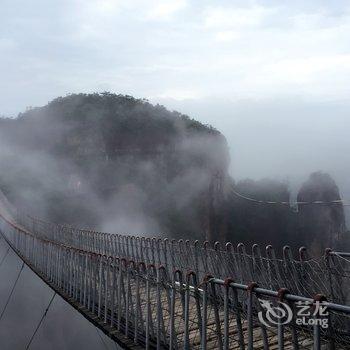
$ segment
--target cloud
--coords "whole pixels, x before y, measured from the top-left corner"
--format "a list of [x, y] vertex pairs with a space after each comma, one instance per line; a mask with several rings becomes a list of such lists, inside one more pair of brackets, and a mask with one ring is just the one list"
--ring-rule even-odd
[[164, 99], [168, 99], [168, 98], [177, 100], [196, 99], [200, 98], [201, 97], [201, 93], [197, 90], [185, 89], [179, 88], [181, 89], [172, 89], [165, 91], [162, 93], [156, 96], [151, 97], [152, 99], [157, 98]]
[[284, 59], [268, 66], [266, 73], [274, 78], [278, 78], [281, 82], [286, 81], [295, 81], [301, 83], [311, 81], [321, 74], [326, 71], [331, 71], [336, 72], [341, 66], [341, 70], [350, 73], [350, 54], [346, 54], [342, 55], [338, 55], [316, 56], [290, 60], [292, 59]]
[[220, 31], [216, 33], [215, 37], [217, 41], [222, 42], [227, 42], [238, 39], [240, 35], [239, 33], [232, 30], [223, 30], [225, 31]]
[[[21, 111], [28, 105], [42, 105], [56, 96], [79, 91], [96, 91], [106, 87], [115, 91], [154, 99], [168, 97], [179, 99], [210, 97], [221, 97], [230, 99], [249, 98], [259, 99], [294, 95], [298, 94], [306, 98], [331, 99], [343, 99], [348, 93], [346, 82], [349, 77], [348, 58], [350, 47], [348, 36], [350, 29], [350, 9], [342, 3], [320, 6], [314, 3], [288, 3], [275, 5], [268, 2], [219, 1], [214, 5], [209, 2], [141, 0], [129, 1], [96, 0], [52, 1], [52, 7], [40, 6], [40, 10], [34, 11], [30, 5], [20, 0], [11, 1], [5, 0], [0, 18], [3, 24], [0, 36], [0, 69], [2, 78], [0, 84], [0, 97], [1, 113], [10, 114]], [[21, 11], [15, 11], [16, 7], [20, 6]]]
[[185, 9], [188, 4], [186, 0], [179, 0], [175, 1], [171, 0], [168, 0], [164, 1], [156, 1], [154, 5], [147, 11], [147, 17], [148, 19], [159, 20], [170, 20], [172, 16], [178, 12], [180, 10], [181, 10]]
[[16, 44], [13, 40], [6, 38], [0, 38], [0, 49], [1, 51], [5, 50], [8, 51], [12, 51], [16, 48]]
[[249, 28], [256, 27], [262, 24], [265, 18], [276, 10], [272, 8], [254, 5], [249, 7], [232, 7], [209, 7], [204, 10], [204, 23], [206, 27], [211, 28]]

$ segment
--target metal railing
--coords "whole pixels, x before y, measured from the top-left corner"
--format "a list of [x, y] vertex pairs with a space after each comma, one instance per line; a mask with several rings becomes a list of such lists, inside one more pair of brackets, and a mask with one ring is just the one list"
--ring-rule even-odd
[[[260, 288], [256, 283], [238, 283], [234, 275], [232, 279], [220, 277], [227, 272], [226, 276], [232, 276], [231, 271], [239, 271], [239, 265], [232, 270], [232, 265], [240, 262], [231, 262], [228, 254], [221, 258], [222, 251], [183, 242], [170, 242], [158, 240], [107, 235], [94, 232], [72, 229], [72, 235], [67, 227], [53, 225], [43, 230], [38, 228], [38, 220], [32, 220], [32, 230], [28, 229], [28, 223], [22, 226], [16, 223], [9, 217], [0, 215], [0, 231], [8, 243], [23, 260], [29, 266], [47, 283], [69, 302], [96, 322], [97, 326], [106, 331], [110, 336], [123, 335], [135, 344], [147, 349], [275, 349], [348, 349], [350, 342], [350, 306], [326, 302], [328, 316], [316, 313], [311, 318], [315, 319], [326, 317], [329, 327], [323, 329], [319, 323], [298, 324], [294, 311], [291, 320], [285, 324], [281, 321], [271, 327], [263, 322], [259, 316], [263, 313], [262, 301], [276, 305], [283, 300], [293, 311], [300, 303], [308, 303], [313, 307], [322, 299], [319, 295], [313, 298], [292, 294], [285, 289]], [[219, 274], [208, 275], [208, 270], [219, 268]], [[215, 262], [224, 264], [224, 266], [215, 266]], [[228, 245], [226, 252], [233, 254]]]
[[322, 293], [331, 301], [344, 304], [350, 303], [350, 259], [346, 259], [346, 253], [334, 252], [330, 249], [326, 249], [325, 254], [317, 258], [309, 257], [305, 247], [299, 248], [298, 259], [294, 258], [289, 247], [285, 246], [282, 253], [282, 258], [277, 258], [275, 251], [272, 246], [266, 246], [264, 256], [258, 244], [253, 245], [249, 254], [244, 244], [239, 243], [236, 248], [230, 243], [223, 246], [217, 241], [213, 246], [207, 242], [201, 244], [197, 241], [193, 242], [181, 240], [176, 241], [162, 238], [154, 238], [105, 233], [79, 229], [70, 226], [53, 224], [21, 213], [17, 215], [17, 221], [38, 237], [67, 245], [73, 248], [90, 251], [98, 254], [122, 258], [148, 264], [163, 265], [169, 274], [177, 268], [184, 271], [193, 270], [201, 281], [207, 273], [223, 279], [230, 275], [237, 282], [246, 284], [251, 281], [255, 281], [266, 288], [271, 289], [278, 289], [281, 285], [289, 289], [292, 293], [310, 297], [318, 293]]

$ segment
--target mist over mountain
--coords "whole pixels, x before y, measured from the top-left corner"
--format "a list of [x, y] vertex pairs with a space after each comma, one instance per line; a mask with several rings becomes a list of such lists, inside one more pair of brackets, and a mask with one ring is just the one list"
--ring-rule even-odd
[[0, 182], [3, 189], [14, 203], [24, 207], [38, 215], [56, 222], [61, 222], [113, 232], [156, 235], [163, 233], [172, 236], [188, 236], [200, 238], [208, 232], [208, 192], [213, 174], [218, 172], [227, 175], [229, 157], [225, 138], [216, 130], [177, 112], [170, 112], [160, 105], [153, 106], [146, 101], [126, 96], [103, 93], [88, 95], [84, 94], [72, 95], [54, 100], [44, 107], [31, 109], [19, 115], [17, 119], [5, 119], [0, 122], [1, 144], [1, 169]]
[[[15, 119], [0, 119], [0, 187], [13, 203], [31, 213], [51, 221], [104, 231], [176, 238], [243, 242], [249, 245], [254, 243], [273, 244], [277, 249], [288, 243], [295, 248], [302, 245], [309, 246], [318, 253], [327, 246], [335, 246], [344, 241], [346, 231], [343, 207], [317, 206], [293, 208], [285, 205], [258, 205], [232, 195], [231, 188], [245, 195], [259, 200], [289, 202], [293, 194], [288, 183], [271, 179], [234, 181], [228, 173], [230, 163], [228, 146], [224, 135], [211, 126], [205, 125], [178, 112], [171, 112], [161, 105], [153, 105], [146, 101], [127, 96], [108, 93], [94, 94], [74, 94], [58, 98], [42, 107], [28, 109]], [[328, 201], [340, 199], [339, 189], [330, 176], [323, 173], [314, 173], [298, 192], [299, 201]]]
[[[287, 182], [283, 182], [271, 179], [254, 180], [248, 179], [237, 182], [235, 188], [239, 193], [251, 198], [262, 200], [264, 204], [253, 202], [233, 195], [227, 203], [229, 222], [228, 232], [236, 239], [247, 244], [260, 243], [262, 247], [271, 244], [281, 252], [282, 245], [288, 245], [294, 249], [295, 257], [299, 247], [306, 246], [312, 256], [323, 254], [325, 248], [330, 247], [340, 250], [346, 250], [349, 246], [349, 233], [346, 229], [344, 210], [342, 203], [329, 204], [329, 202], [341, 199], [338, 186], [329, 174], [321, 172], [313, 172], [297, 191], [297, 198], [292, 198], [292, 192]], [[274, 204], [270, 202], [290, 203], [290, 205]], [[320, 202], [317, 204], [311, 204], [316, 201]], [[294, 204], [296, 199], [299, 204]]]

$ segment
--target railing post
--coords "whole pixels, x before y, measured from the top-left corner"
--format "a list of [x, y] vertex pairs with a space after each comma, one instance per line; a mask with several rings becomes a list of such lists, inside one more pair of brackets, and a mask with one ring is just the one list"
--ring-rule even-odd
[[189, 339], [189, 319], [190, 315], [189, 312], [190, 300], [189, 279], [187, 274], [186, 279], [185, 299], [184, 322], [184, 328], [185, 326], [184, 333], [184, 349], [188, 349], [190, 348]]
[[238, 267], [240, 274], [240, 282], [242, 283], [246, 283], [247, 280], [249, 280], [244, 274], [245, 271], [247, 271], [245, 256], [246, 253], [245, 246], [243, 243], [239, 243], [237, 246], [237, 253]]
[[170, 249], [171, 265], [172, 271], [175, 271], [177, 268], [175, 260], [175, 246], [176, 242], [175, 239], [171, 239], [170, 244]]
[[208, 312], [207, 308], [208, 300], [207, 291], [208, 287], [208, 283], [212, 277], [211, 275], [206, 275], [203, 280], [202, 285], [202, 291], [203, 289], [202, 296], [202, 323], [201, 344], [201, 350], [206, 350], [207, 348], [207, 326]]
[[314, 316], [313, 337], [314, 337], [313, 350], [321, 350], [321, 327], [319, 323], [317, 322], [319, 321], [321, 316], [320, 309], [317, 304], [327, 301], [326, 297], [324, 295], [318, 294], [314, 296], [314, 299], [313, 308], [317, 308], [316, 309], [313, 316]]
[[209, 273], [208, 262], [208, 250], [209, 242], [207, 241], [206, 240], [203, 244], [202, 256], [204, 271], [207, 275]]
[[169, 258], [168, 254], [169, 246], [169, 241], [166, 237], [163, 241], [163, 250], [164, 262], [162, 263], [165, 267], [169, 276], [170, 276], [169, 272]]
[[150, 264], [147, 268], [146, 277], [146, 345], [145, 350], [149, 350], [150, 344], [150, 340], [151, 316], [152, 318], [151, 311], [151, 307], [150, 302], [151, 304], [150, 293], [150, 288], [151, 290], [150, 282], [151, 276], [150, 269], [154, 268], [154, 264]]
[[223, 346], [224, 350], [229, 350], [229, 344], [230, 346], [229, 337], [229, 328], [230, 324], [229, 313], [229, 301], [230, 283], [234, 282], [232, 278], [226, 278], [224, 282], [224, 332], [224, 339]]
[[261, 280], [262, 266], [262, 259], [261, 252], [260, 248], [258, 244], [253, 244], [252, 249], [252, 276], [253, 280]]
[[[126, 299], [125, 310], [126, 308], [125, 316], [126, 314], [125, 321], [126, 325], [125, 326], [125, 335], [129, 337], [129, 324], [131, 317], [130, 317], [132, 314], [132, 310], [130, 312], [130, 300], [132, 300], [131, 295], [132, 297], [131, 288], [131, 283], [130, 278], [131, 272], [131, 268], [133, 268], [134, 272], [136, 269], [135, 262], [131, 260], [126, 265], [126, 289], [127, 287], [126, 295]], [[132, 304], [131, 307], [132, 308]]]
[[307, 294], [307, 288], [305, 287], [306, 279], [306, 273], [305, 264], [306, 256], [307, 252], [306, 247], [300, 247], [299, 250], [300, 270], [300, 276], [298, 279], [299, 284], [298, 287], [298, 292], [303, 295]]
[[[165, 332], [164, 324], [163, 320], [162, 301], [162, 295], [163, 281], [166, 269], [162, 266], [161, 266], [157, 268], [156, 275], [156, 283], [157, 301], [156, 299], [157, 305], [157, 313], [156, 317], [157, 325], [156, 329], [157, 339], [157, 350], [161, 350], [161, 341], [164, 340]], [[162, 275], [163, 277], [160, 276]]]
[[[140, 279], [145, 277], [147, 272], [146, 273], [146, 268], [145, 263], [141, 262], [138, 265], [138, 270], [136, 276], [136, 300], [135, 319], [135, 323], [134, 327], [135, 331], [134, 338], [134, 343], [137, 344], [138, 342], [138, 329], [143, 327], [138, 327], [143, 323], [142, 318], [141, 312], [140, 297]], [[142, 278], [141, 276], [142, 273]]]
[[182, 299], [183, 280], [182, 271], [180, 270], [175, 270], [172, 275], [172, 284], [170, 300], [170, 323], [169, 330], [170, 334], [169, 336], [170, 340], [169, 347], [171, 350], [176, 349], [178, 348], [176, 338], [175, 340], [176, 335], [175, 328], [175, 313], [176, 291], [176, 282], [178, 282], [179, 286], [180, 299], [181, 297]]
[[111, 266], [113, 261], [113, 257], [111, 256], [110, 255], [107, 259], [106, 273], [105, 280], [105, 298], [104, 303], [105, 301], [104, 310], [104, 323], [107, 324], [108, 308], [111, 299], [110, 295], [113, 291], [111, 288], [111, 280], [110, 276], [111, 272]]
[[238, 292], [236, 288], [234, 286], [233, 289], [233, 298], [235, 311], [237, 328], [238, 334], [238, 338], [239, 342], [240, 350], [245, 350], [245, 343], [243, 331], [241, 315], [241, 309], [238, 296]]
[[331, 268], [331, 259], [332, 249], [328, 248], [325, 251], [325, 256], [324, 256], [326, 264], [328, 279], [329, 288], [329, 292], [332, 301], [335, 301], [335, 296], [333, 282], [333, 276]]
[[126, 260], [127, 259], [123, 258], [120, 260], [120, 264], [118, 272], [118, 278], [117, 287], [118, 285], [117, 292], [117, 328], [119, 332], [121, 327], [122, 305], [122, 287], [123, 279], [122, 281], [123, 275], [123, 264], [126, 265]]
[[116, 277], [117, 269], [120, 269], [120, 262], [119, 258], [112, 258], [112, 278], [111, 297], [111, 307], [110, 311], [111, 313], [110, 326], [113, 327], [114, 327], [115, 305], [115, 293], [116, 293], [115, 289]]
[[[194, 271], [189, 271], [186, 276], [185, 304], [185, 313], [184, 317], [185, 321], [184, 340], [184, 348], [187, 349], [190, 347], [189, 330], [190, 312], [189, 314], [190, 304], [190, 296], [191, 298], [190, 289], [192, 286], [193, 290], [193, 296], [195, 300], [196, 307], [196, 311], [197, 323], [200, 334], [202, 331], [202, 321], [200, 301], [198, 289], [198, 284], [197, 277]], [[192, 278], [192, 284], [190, 283]], [[194, 316], [196, 315], [191, 315]]]
[[248, 341], [248, 350], [254, 350], [254, 341], [253, 332], [254, 328], [253, 315], [253, 299], [254, 289], [258, 287], [257, 283], [253, 282], [250, 282], [247, 289], [248, 295], [248, 303], [247, 307], [248, 307], [247, 313]]
[[101, 315], [102, 299], [102, 298], [103, 280], [102, 282], [103, 266], [103, 258], [101, 254], [98, 254], [99, 261], [98, 270], [99, 268], [98, 277], [98, 310], [97, 315], [100, 319]]
[[[280, 350], [284, 350], [284, 328], [283, 321], [280, 316], [278, 319], [278, 349]], [[278, 298], [280, 303], [282, 303], [284, 299], [284, 296], [290, 292], [285, 288], [280, 288], [278, 291]]]

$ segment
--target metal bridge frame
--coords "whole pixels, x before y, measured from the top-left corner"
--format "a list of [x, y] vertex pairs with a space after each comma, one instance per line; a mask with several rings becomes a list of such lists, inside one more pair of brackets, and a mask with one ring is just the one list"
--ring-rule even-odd
[[[311, 327], [298, 327], [293, 320], [289, 325], [278, 324], [276, 329], [269, 329], [257, 320], [258, 305], [257, 298], [285, 301], [293, 308], [296, 302], [307, 302], [313, 304], [322, 299], [321, 294], [311, 298], [295, 295], [282, 288], [276, 291], [259, 287], [256, 283], [237, 283], [231, 278], [224, 279], [201, 273], [209, 266], [197, 264], [193, 270], [176, 268], [176, 262], [172, 261], [171, 266], [128, 259], [137, 253], [131, 254], [130, 250], [136, 248], [127, 244], [122, 247], [125, 253], [125, 257], [96, 253], [92, 247], [99, 249], [110, 249], [110, 237], [103, 234], [97, 235], [91, 233], [92, 240], [77, 241], [90, 249], [80, 249], [71, 244], [72, 237], [67, 236], [67, 244], [62, 242], [62, 237], [45, 238], [35, 227], [30, 231], [19, 225], [6, 215], [0, 214], [0, 230], [5, 240], [21, 259], [47, 284], [91, 322], [124, 348], [169, 349], [209, 348], [226, 349], [237, 347], [250, 350], [259, 348], [268, 349], [271, 345], [283, 349], [319, 349], [326, 344], [329, 349], [345, 349], [350, 342], [349, 325], [350, 306], [327, 302], [331, 327], [326, 331], [316, 323]], [[156, 250], [147, 252], [153, 254], [154, 263]]]

